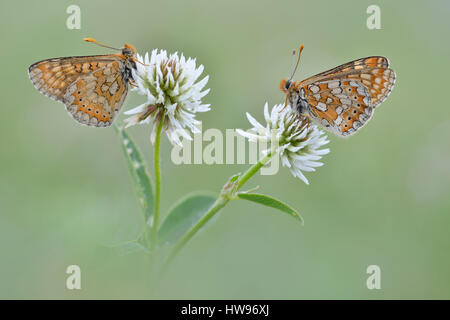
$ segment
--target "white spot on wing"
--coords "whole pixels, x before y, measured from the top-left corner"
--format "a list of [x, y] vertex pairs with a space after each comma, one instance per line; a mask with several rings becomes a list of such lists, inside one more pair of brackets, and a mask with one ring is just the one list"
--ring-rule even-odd
[[318, 86], [314, 85], [310, 85], [309, 88], [313, 93], [315, 93], [319, 92], [320, 88]]
[[328, 83], [328, 88], [332, 89], [335, 88], [339, 87], [340, 83], [340, 81], [336, 80], [338, 81], [332, 81]]
[[327, 111], [327, 105], [321, 102], [319, 102], [316, 107], [319, 110], [323, 112]]
[[113, 94], [111, 95], [115, 94], [118, 88], [118, 86], [117, 82], [114, 82], [109, 89], [110, 94]]

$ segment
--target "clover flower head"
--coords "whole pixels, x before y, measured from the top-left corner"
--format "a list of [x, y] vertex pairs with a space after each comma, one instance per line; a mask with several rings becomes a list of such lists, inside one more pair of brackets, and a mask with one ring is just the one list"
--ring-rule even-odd
[[156, 129], [163, 118], [163, 129], [166, 133], [171, 143], [181, 145], [180, 137], [182, 136], [187, 139], [192, 139], [188, 131], [195, 133], [199, 132], [197, 127], [200, 123], [195, 117], [196, 113], [210, 111], [209, 104], [202, 104], [201, 99], [208, 93], [209, 89], [203, 90], [209, 78], [208, 76], [197, 82], [204, 69], [203, 65], [196, 67], [196, 60], [191, 58], [186, 59], [183, 54], [176, 53], [168, 55], [166, 51], [154, 49], [151, 53], [150, 59], [147, 52], [144, 58], [138, 54], [137, 58], [140, 63], [136, 63], [136, 70], [132, 70], [136, 88], [131, 89], [147, 97], [147, 102], [124, 113], [132, 116], [124, 120], [127, 127], [137, 124], [149, 123], [153, 126], [150, 139], [154, 144], [156, 133]]
[[330, 141], [328, 141], [324, 131], [320, 130], [317, 126], [309, 121], [306, 117], [298, 115], [289, 105], [285, 106], [284, 104], [275, 105], [270, 113], [267, 102], [264, 107], [264, 115], [267, 126], [263, 126], [248, 113], [246, 114], [249, 122], [254, 127], [247, 131], [237, 129], [239, 134], [254, 142], [263, 141], [268, 143], [269, 147], [261, 152], [264, 157], [269, 153], [278, 153], [281, 159], [282, 165], [288, 168], [294, 177], [298, 177], [307, 184], [310, 184], [302, 172], [310, 172], [323, 165], [319, 160], [326, 154], [331, 151], [327, 148], [321, 148]]

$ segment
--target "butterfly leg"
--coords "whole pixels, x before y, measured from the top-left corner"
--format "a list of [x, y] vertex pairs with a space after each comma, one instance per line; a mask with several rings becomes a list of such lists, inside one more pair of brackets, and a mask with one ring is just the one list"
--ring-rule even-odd
[[284, 110], [287, 106], [289, 102], [289, 94], [290, 93], [286, 94], [286, 97], [284, 106], [282, 110]]
[[129, 84], [134, 87], [138, 88], [138, 85], [135, 84], [135, 80], [131, 79], [130, 81], [129, 79]]
[[310, 126], [312, 122], [311, 123], [311, 119], [308, 115], [304, 114], [302, 114], [298, 116], [300, 120], [301, 120], [304, 125], [304, 126], [308, 127]]
[[132, 57], [132, 59], [131, 57], [132, 61], [136, 63], [136, 62], [144, 66], [150, 66], [147, 64], [145, 64], [136, 59], [137, 58]]

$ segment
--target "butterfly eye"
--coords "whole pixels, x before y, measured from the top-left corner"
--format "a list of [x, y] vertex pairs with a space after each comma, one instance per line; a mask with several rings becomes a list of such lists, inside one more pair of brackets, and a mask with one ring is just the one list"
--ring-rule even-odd
[[285, 89], [288, 90], [289, 90], [290, 86], [291, 86], [292, 82], [293, 81], [290, 80], [286, 81], [285, 85]]
[[124, 48], [123, 50], [122, 48], [122, 54], [128, 56], [133, 56], [133, 54], [132, 50], [128, 48]]

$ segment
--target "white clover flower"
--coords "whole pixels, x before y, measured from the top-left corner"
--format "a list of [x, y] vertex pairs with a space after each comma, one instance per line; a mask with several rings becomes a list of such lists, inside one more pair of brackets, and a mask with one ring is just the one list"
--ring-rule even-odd
[[210, 90], [202, 90], [208, 81], [208, 75], [199, 82], [195, 82], [203, 72], [203, 64], [197, 68], [195, 59], [190, 58], [186, 59], [182, 54], [175, 53], [168, 56], [166, 51], [156, 49], [152, 51], [150, 59], [147, 52], [144, 58], [137, 54], [137, 59], [145, 65], [136, 62], [136, 71], [133, 69], [133, 77], [138, 88], [132, 88], [140, 94], [147, 96], [147, 102], [124, 113], [133, 116], [124, 120], [127, 127], [137, 124], [149, 123], [154, 126], [150, 137], [153, 144], [155, 140], [156, 129], [164, 115], [163, 127], [171, 143], [181, 145], [180, 136], [192, 140], [186, 129], [194, 133], [200, 132], [196, 126], [201, 123], [195, 117], [196, 112], [205, 112], [210, 110], [209, 105], [202, 104], [201, 100]]
[[310, 184], [302, 172], [310, 172], [323, 165], [319, 160], [326, 154], [330, 152], [329, 148], [323, 149], [319, 149], [324, 145], [328, 143], [327, 137], [324, 131], [320, 130], [317, 126], [299, 115], [288, 105], [284, 108], [284, 104], [275, 105], [269, 115], [267, 102], [264, 108], [264, 116], [267, 123], [266, 128], [257, 121], [248, 113], [246, 113], [248, 120], [254, 127], [246, 132], [242, 130], [238, 129], [238, 133], [254, 142], [262, 141], [270, 143], [268, 149], [262, 151], [263, 157], [270, 152], [278, 152], [281, 159], [282, 165], [289, 168], [294, 177], [298, 177], [307, 184]]

